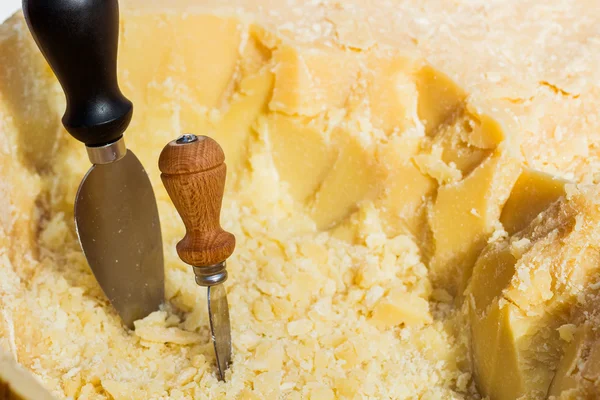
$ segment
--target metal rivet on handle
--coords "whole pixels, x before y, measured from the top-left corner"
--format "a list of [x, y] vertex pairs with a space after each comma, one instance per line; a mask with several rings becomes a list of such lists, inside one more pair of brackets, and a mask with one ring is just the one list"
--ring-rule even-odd
[[178, 144], [186, 144], [194, 142], [198, 140], [198, 138], [196, 135], [192, 134], [185, 134], [181, 136], [176, 140], [177, 145]]

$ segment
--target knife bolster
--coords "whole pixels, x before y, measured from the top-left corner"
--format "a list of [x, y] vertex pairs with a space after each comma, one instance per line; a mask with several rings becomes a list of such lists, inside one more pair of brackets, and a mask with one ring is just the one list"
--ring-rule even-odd
[[118, 161], [126, 156], [127, 150], [123, 136], [118, 140], [103, 146], [86, 146], [87, 151], [89, 159], [92, 164], [97, 165], [107, 164]]
[[224, 283], [227, 279], [228, 276], [226, 268], [226, 264], [227, 263], [223, 262], [218, 264], [210, 266], [194, 266], [193, 269], [194, 270], [196, 283], [200, 286], [208, 287], [213, 286]]

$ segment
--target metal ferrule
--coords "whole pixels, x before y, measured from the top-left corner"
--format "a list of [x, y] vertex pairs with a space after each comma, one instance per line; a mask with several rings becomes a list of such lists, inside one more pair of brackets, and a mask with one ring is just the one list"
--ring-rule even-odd
[[86, 146], [88, 156], [92, 164], [97, 165], [105, 164], [109, 164], [117, 161], [126, 156], [127, 150], [124, 140], [124, 137], [121, 137], [120, 139], [112, 143], [103, 146], [95, 147]]
[[194, 266], [195, 280], [198, 285], [208, 287], [218, 285], [224, 283], [227, 279], [228, 275], [226, 269], [226, 264], [227, 263], [223, 262], [218, 264], [210, 266], [200, 267]]

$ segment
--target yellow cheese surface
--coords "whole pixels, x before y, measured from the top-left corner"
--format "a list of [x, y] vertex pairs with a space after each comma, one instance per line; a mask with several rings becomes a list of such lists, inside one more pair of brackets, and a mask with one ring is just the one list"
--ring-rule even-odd
[[568, 186], [566, 197], [558, 201], [536, 217], [526, 229], [510, 237], [497, 241], [486, 248], [475, 265], [467, 296], [470, 307], [470, 321], [473, 340], [473, 359], [476, 366], [478, 383], [485, 394], [499, 398], [516, 398], [530, 394], [542, 398], [548, 393], [552, 383], [554, 394], [560, 394], [559, 388], [570, 372], [570, 365], [580, 361], [572, 353], [578, 350], [567, 350], [569, 342], [581, 340], [578, 332], [594, 322], [590, 313], [599, 299], [592, 294], [600, 276], [600, 253], [596, 243], [600, 235], [600, 207], [598, 188], [584, 189]]
[[[166, 305], [126, 332], [95, 281], [77, 244], [72, 211], [76, 189], [89, 164], [83, 146], [68, 136], [59, 121], [65, 107], [61, 89], [34, 44], [19, 13], [0, 27], [0, 282], [0, 348], [34, 374], [58, 398], [95, 399], [456, 399], [575, 398], [599, 393], [600, 347], [594, 328], [600, 327], [593, 307], [598, 271], [598, 189], [593, 186], [600, 178], [599, 68], [600, 46], [595, 29], [600, 11], [586, 0], [538, 2], [533, 6], [513, 0], [503, 2], [391, 1], [362, 1], [238, 0], [224, 3], [216, 0], [122, 0], [118, 80], [136, 108], [125, 140], [147, 169], [157, 194], [165, 247]], [[236, 251], [228, 263], [234, 357], [225, 383], [217, 381], [204, 290], [195, 284], [192, 271], [176, 257], [175, 245], [185, 230], [160, 181], [157, 158], [165, 143], [185, 132], [212, 136], [223, 146], [229, 173], [221, 223], [238, 238]]]

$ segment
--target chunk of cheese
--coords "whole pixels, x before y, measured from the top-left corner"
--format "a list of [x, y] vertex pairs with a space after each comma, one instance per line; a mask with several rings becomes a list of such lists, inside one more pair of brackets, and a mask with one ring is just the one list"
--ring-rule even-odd
[[498, 222], [502, 208], [520, 172], [520, 167], [518, 162], [502, 151], [497, 151], [485, 161], [468, 176], [460, 182], [443, 186], [438, 190], [436, 199], [430, 211], [430, 223], [432, 228], [435, 250], [431, 260], [430, 267], [434, 280], [444, 287], [450, 288], [454, 294], [461, 293], [470, 277], [470, 271], [479, 253], [491, 235], [498, 226]]
[[[586, 0], [528, 4], [514, 0], [463, 4], [426, 0], [418, 7], [408, 0], [372, 3], [364, 1], [237, 0], [225, 3], [215, 0], [122, 0], [118, 80], [136, 107], [125, 141], [146, 166], [157, 195], [165, 248], [167, 307], [136, 323], [136, 332], [125, 332], [101, 293], [79, 249], [72, 221], [73, 200], [78, 183], [89, 166], [84, 150], [60, 126], [65, 97], [31, 39], [20, 13], [0, 27], [0, 187], [0, 346], [37, 375], [58, 398], [100, 399], [283, 398], [478, 398], [478, 390], [494, 399], [596, 393], [596, 338], [585, 333], [600, 324], [574, 302], [574, 289], [592, 285], [593, 250], [580, 250], [578, 243], [592, 243], [592, 192], [572, 192], [563, 201], [565, 182], [594, 183], [600, 170], [598, 65], [599, 45], [593, 38], [600, 11]], [[185, 230], [160, 182], [157, 155], [166, 143], [184, 132], [211, 135], [223, 145], [229, 173], [222, 218], [224, 227], [237, 235], [238, 248], [227, 265], [235, 356], [225, 384], [217, 381], [203, 293], [174, 251]]]
[[504, 228], [509, 234], [513, 234], [523, 229], [540, 213], [565, 194], [564, 190], [565, 180], [556, 177], [552, 175], [529, 169], [524, 169], [515, 184], [510, 196], [503, 208], [500, 220]]
[[[527, 395], [542, 397], [551, 391], [559, 395], [563, 388], [568, 388], [573, 363], [577, 362], [582, 332], [573, 333], [570, 325], [582, 307], [592, 307], [596, 298], [585, 299], [582, 295], [600, 279], [600, 252], [596, 244], [600, 236], [600, 187], [578, 188], [570, 186], [566, 197], [535, 218], [528, 227], [511, 237], [492, 243], [485, 249], [475, 265], [467, 296], [470, 312], [470, 319], [476, 376], [483, 394], [499, 399], [512, 399]], [[588, 324], [592, 323], [589, 317], [579, 319]]]

